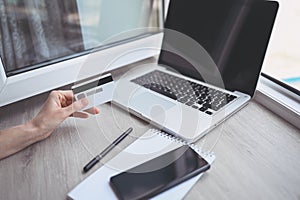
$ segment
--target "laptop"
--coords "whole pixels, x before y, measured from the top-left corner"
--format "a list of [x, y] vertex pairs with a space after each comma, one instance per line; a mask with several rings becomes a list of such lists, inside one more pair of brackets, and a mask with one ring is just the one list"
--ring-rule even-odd
[[161, 51], [157, 62], [142, 65], [128, 71], [117, 81], [113, 99], [113, 103], [127, 110], [131, 113], [148, 121], [165, 131], [190, 142], [197, 140], [235, 113], [247, 104], [254, 94], [275, 20], [279, 5], [276, 1], [252, 0], [189, 0], [185, 1], [179, 0], [172, 0], [169, 5]]

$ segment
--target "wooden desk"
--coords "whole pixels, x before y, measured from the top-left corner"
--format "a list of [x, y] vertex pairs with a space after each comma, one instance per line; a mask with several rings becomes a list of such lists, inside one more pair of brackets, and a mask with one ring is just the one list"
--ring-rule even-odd
[[[210, 149], [216, 144], [213, 150], [217, 157], [212, 167], [199, 181], [192, 189], [185, 199], [291, 199], [300, 199], [300, 131], [292, 126], [257, 103], [253, 101], [250, 104], [199, 141], [198, 144]], [[0, 161], [0, 199], [6, 200], [65, 199], [68, 192], [91, 173], [101, 166], [100, 164], [95, 167], [86, 175], [81, 174], [82, 168], [91, 158], [102, 150], [111, 141], [124, 130], [131, 126], [135, 127], [131, 137], [127, 138], [119, 145], [123, 148], [148, 129], [148, 124], [127, 114], [127, 112], [107, 104], [100, 107], [101, 111], [100, 115], [91, 117], [87, 120], [69, 118], [59, 126], [50, 137], [45, 140], [35, 144], [16, 154]], [[0, 129], [23, 123], [35, 116], [49, 94], [45, 93], [29, 99], [0, 108]], [[110, 153], [106, 160], [116, 154], [122, 148], [119, 148]]]

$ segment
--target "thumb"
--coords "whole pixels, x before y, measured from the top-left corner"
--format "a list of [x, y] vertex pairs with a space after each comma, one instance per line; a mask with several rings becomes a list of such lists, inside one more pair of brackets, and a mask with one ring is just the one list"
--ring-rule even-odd
[[75, 112], [76, 112], [86, 107], [89, 103], [87, 99], [86, 98], [82, 98], [84, 99], [81, 99], [75, 102], [64, 108], [65, 112], [66, 112], [66, 116], [69, 116]]

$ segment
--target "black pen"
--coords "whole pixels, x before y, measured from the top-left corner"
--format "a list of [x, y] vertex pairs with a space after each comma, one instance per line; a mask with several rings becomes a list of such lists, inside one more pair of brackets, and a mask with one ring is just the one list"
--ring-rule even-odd
[[83, 172], [85, 173], [87, 172], [97, 163], [108, 153], [118, 144], [134, 129], [130, 127], [128, 130], [127, 130], [122, 134], [111, 144], [98, 155], [94, 158], [83, 168]]

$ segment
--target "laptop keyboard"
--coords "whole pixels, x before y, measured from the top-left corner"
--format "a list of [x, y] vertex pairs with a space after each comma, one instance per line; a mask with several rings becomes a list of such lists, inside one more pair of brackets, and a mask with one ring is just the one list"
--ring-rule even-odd
[[237, 97], [235, 96], [215, 89], [193, 82], [187, 80], [161, 71], [156, 70], [151, 72], [130, 81], [156, 92], [175, 100], [209, 115], [211, 115], [232, 101]]

